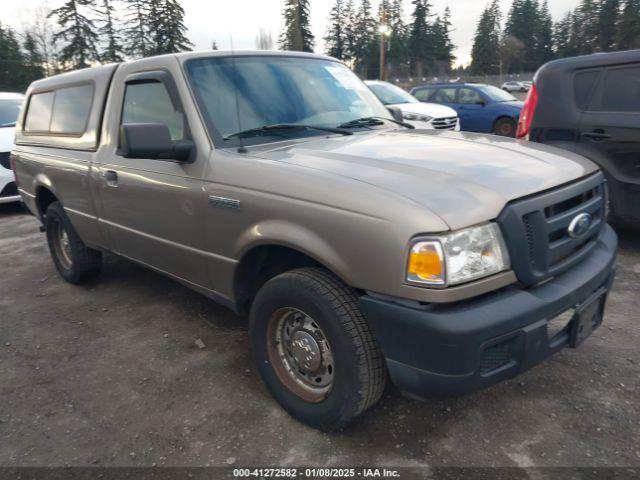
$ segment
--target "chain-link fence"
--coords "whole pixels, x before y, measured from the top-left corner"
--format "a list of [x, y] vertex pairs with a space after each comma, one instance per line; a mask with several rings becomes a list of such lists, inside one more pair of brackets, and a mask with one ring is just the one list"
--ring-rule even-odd
[[408, 89], [419, 85], [435, 83], [479, 83], [493, 85], [499, 87], [505, 82], [510, 81], [532, 81], [534, 76], [535, 72], [529, 73], [512, 74], [498, 75], [472, 76], [467, 75], [459, 76], [452, 75], [433, 77], [422, 77], [418, 78], [412, 77], [395, 77], [391, 75], [386, 79], [388, 81], [397, 85], [403, 88]]

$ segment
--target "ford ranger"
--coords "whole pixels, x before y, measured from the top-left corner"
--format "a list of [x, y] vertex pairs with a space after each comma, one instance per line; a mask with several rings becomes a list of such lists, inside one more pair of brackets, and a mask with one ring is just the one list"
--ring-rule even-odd
[[414, 129], [385, 107], [348, 67], [329, 57], [291, 52], [203, 52], [161, 56], [72, 72], [33, 82], [17, 125], [16, 146], [10, 158], [22, 199], [43, 225], [53, 262], [63, 279], [77, 285], [99, 274], [103, 251], [120, 255], [168, 276], [250, 318], [249, 337], [259, 373], [276, 400], [293, 416], [320, 429], [339, 429], [376, 403], [389, 381], [412, 397], [463, 394], [513, 377], [565, 347], [578, 347], [602, 321], [606, 299], [614, 277], [617, 236], [606, 222], [607, 192], [604, 176], [593, 162], [575, 154], [547, 146], [490, 135]]

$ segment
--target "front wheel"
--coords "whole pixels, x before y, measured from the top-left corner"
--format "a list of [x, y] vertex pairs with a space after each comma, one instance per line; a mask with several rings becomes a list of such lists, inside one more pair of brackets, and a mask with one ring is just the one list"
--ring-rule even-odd
[[340, 429], [379, 400], [385, 388], [387, 375], [383, 357], [365, 319], [359, 309], [358, 298], [354, 291], [329, 272], [320, 268], [305, 268], [284, 273], [267, 282], [258, 293], [251, 310], [250, 321], [250, 336], [252, 349], [260, 375], [271, 393], [284, 409], [300, 421], [325, 430]]
[[501, 118], [495, 123], [494, 128], [494, 134], [500, 136], [511, 137], [515, 137], [516, 131], [517, 126], [515, 121], [509, 118]]

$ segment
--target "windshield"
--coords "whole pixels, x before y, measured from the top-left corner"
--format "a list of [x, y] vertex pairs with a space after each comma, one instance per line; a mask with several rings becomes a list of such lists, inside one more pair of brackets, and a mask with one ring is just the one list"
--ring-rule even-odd
[[387, 105], [413, 103], [420, 103], [417, 99], [404, 90], [394, 85], [385, 83], [372, 83], [368, 85], [369, 87], [383, 104]]
[[15, 126], [20, 110], [22, 103], [22, 99], [5, 99], [0, 101], [0, 127], [10, 127]]
[[518, 100], [514, 96], [507, 92], [497, 87], [493, 86], [479, 86], [478, 88], [488, 97], [493, 101], [498, 102], [502, 102], [513, 101]]
[[[247, 57], [229, 57], [194, 59], [187, 62], [187, 72], [198, 102], [213, 136], [232, 144], [233, 134], [250, 129], [279, 124], [295, 124], [334, 128], [347, 122], [364, 117], [377, 116], [391, 118], [390, 114], [361, 80], [344, 65], [329, 60], [293, 57], [263, 56]], [[327, 134], [320, 131], [307, 128], [280, 130], [260, 136], [257, 141], [269, 141], [276, 137]]]

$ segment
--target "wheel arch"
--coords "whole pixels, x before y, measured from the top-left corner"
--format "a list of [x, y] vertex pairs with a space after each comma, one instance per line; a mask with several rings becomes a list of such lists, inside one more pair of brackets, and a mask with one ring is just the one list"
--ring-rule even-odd
[[[348, 283], [343, 274], [344, 270], [335, 253], [326, 255], [310, 249], [294, 242], [274, 238], [251, 244], [244, 250], [234, 271], [233, 280], [233, 288], [236, 310], [243, 313], [248, 312], [254, 297], [258, 291], [267, 281], [284, 272], [299, 268], [310, 267], [321, 267], [331, 272], [347, 284]], [[324, 250], [333, 250], [324, 245]]]

